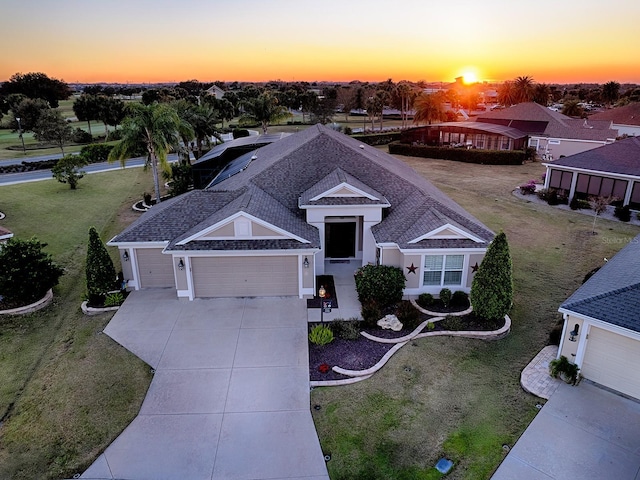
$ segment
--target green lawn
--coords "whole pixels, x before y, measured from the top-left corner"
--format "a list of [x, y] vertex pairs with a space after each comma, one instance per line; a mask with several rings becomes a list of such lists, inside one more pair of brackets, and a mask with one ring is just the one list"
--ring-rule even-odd
[[54, 289], [54, 304], [43, 311], [26, 316], [0, 318], [0, 418], [4, 418], [0, 431], [0, 479], [52, 479], [69, 478], [85, 469], [136, 415], [151, 379], [149, 367], [100, 332], [112, 316], [84, 317], [79, 308], [85, 289], [83, 270], [89, 226], [95, 226], [106, 241], [136, 218], [130, 207], [144, 191], [152, 188], [151, 175], [138, 168], [85, 176], [75, 192], [54, 180], [0, 187], [0, 208], [7, 216], [1, 223], [22, 239], [35, 235], [49, 246], [45, 249], [66, 269], [59, 286]]
[[440, 478], [440, 474], [432, 467], [441, 456], [448, 456], [457, 463], [446, 479], [488, 479], [504, 456], [503, 443], [512, 446], [538, 411], [535, 406], [540, 400], [524, 392], [519, 385], [520, 372], [542, 347], [548, 344], [548, 333], [561, 317], [557, 310], [561, 302], [577, 288], [587, 272], [615, 253], [628, 240], [640, 232], [639, 227], [598, 219], [596, 236], [591, 235], [591, 216], [521, 201], [510, 194], [514, 187], [532, 178], [539, 178], [544, 170], [538, 163], [514, 167], [476, 165], [434, 160], [400, 157], [496, 232], [504, 229], [509, 241], [514, 265], [515, 305], [511, 313], [513, 327], [510, 336], [496, 342], [438, 337], [417, 340], [401, 349], [380, 372], [370, 379], [350, 386], [314, 389], [311, 402], [322, 407], [319, 411], [312, 410], [323, 450], [333, 456], [328, 466], [332, 479], [423, 479]]

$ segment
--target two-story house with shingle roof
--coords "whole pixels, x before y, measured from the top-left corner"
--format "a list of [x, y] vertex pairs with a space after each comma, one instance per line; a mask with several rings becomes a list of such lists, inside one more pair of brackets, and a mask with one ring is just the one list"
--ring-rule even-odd
[[640, 399], [640, 309], [640, 235], [629, 239], [629, 243], [568, 298], [559, 309], [564, 318], [564, 325], [558, 356], [562, 355], [579, 366], [581, 375], [585, 378], [633, 397]]
[[249, 162], [227, 179], [212, 182], [206, 189], [190, 192], [155, 206], [107, 244], [119, 247], [124, 276], [135, 289], [161, 287], [174, 289], [179, 297], [288, 296], [313, 296], [317, 290], [316, 275], [324, 274], [327, 262], [349, 260], [358, 265], [373, 263], [398, 266], [406, 273], [406, 294], [437, 293], [443, 288], [469, 291], [476, 265], [480, 263], [494, 234], [485, 226], [403, 162], [381, 151], [321, 125], [317, 125], [258, 149], [247, 157]]

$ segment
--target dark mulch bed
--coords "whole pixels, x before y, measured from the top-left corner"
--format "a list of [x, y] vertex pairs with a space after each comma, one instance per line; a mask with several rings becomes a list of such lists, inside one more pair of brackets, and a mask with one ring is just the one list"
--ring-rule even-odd
[[[336, 337], [330, 344], [322, 346], [315, 345], [309, 342], [309, 369], [311, 381], [336, 380], [351, 378], [335, 373], [330, 369], [325, 374], [319, 371], [319, 366], [325, 363], [330, 367], [337, 366], [347, 369], [364, 370], [374, 365], [396, 344], [384, 344], [369, 340], [362, 336], [357, 340], [344, 340]], [[478, 317], [473, 312], [467, 315], [459, 317], [453, 320], [457, 331], [492, 331], [504, 327], [504, 320], [497, 322], [489, 322]], [[416, 328], [404, 328], [397, 332], [376, 328], [363, 328], [367, 333], [383, 338], [397, 338], [407, 335]], [[442, 321], [434, 323], [434, 328], [430, 331], [440, 331], [447, 330], [447, 324]], [[433, 317], [423, 314], [418, 324]], [[423, 332], [429, 331], [425, 326]]]

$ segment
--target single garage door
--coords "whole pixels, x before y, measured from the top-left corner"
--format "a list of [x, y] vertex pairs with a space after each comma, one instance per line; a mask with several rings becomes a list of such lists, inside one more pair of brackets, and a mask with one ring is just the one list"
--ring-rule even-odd
[[140, 288], [146, 288], [175, 287], [175, 279], [171, 255], [166, 255], [162, 254], [162, 249], [136, 249], [136, 256], [140, 278]]
[[585, 378], [633, 397], [640, 398], [640, 371], [638, 367], [640, 363], [640, 341], [636, 340], [599, 328], [592, 326], [589, 331], [586, 349], [582, 366], [581, 373]]
[[255, 256], [253, 257], [234, 257], [192, 258], [192, 271], [195, 296], [200, 298], [211, 297], [275, 296], [298, 296], [298, 260], [296, 256]]

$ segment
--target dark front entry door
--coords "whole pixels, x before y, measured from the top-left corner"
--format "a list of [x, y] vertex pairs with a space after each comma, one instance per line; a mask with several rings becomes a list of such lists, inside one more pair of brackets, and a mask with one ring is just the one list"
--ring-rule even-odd
[[325, 223], [325, 232], [326, 258], [342, 258], [355, 257], [355, 246], [356, 222], [342, 222], [340, 223]]

